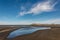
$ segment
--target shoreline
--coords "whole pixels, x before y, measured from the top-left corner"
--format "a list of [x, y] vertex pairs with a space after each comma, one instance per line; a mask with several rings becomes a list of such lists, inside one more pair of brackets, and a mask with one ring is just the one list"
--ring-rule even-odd
[[[40, 30], [36, 31], [37, 32], [31, 33], [31, 34], [26, 34], [26, 35], [18, 36], [12, 39], [11, 40], [60, 40], [60, 27], [51, 27], [51, 29]], [[10, 40], [10, 39], [7, 39], [7, 36], [9, 35], [9, 33], [13, 31], [16, 30], [16, 29], [5, 32], [4, 32], [2, 34], [0, 34], [0, 40]], [[19, 29], [17, 28], [17, 29]], [[7, 28], [8, 29], [8, 28]], [[13, 28], [12, 28], [13, 29]], [[5, 30], [5, 29], [4, 29]]]
[[21, 36], [16, 37], [11, 40], [60, 40], [60, 31], [59, 33], [60, 28], [54, 28], [52, 29], [41, 30], [34, 32], [34, 33]]

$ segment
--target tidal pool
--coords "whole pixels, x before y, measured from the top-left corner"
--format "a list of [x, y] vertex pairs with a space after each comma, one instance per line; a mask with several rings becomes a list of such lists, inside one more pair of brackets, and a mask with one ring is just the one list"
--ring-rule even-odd
[[21, 28], [10, 33], [7, 38], [12, 38], [23, 35], [32, 33], [39, 30], [52, 29], [49, 27], [25, 27]]

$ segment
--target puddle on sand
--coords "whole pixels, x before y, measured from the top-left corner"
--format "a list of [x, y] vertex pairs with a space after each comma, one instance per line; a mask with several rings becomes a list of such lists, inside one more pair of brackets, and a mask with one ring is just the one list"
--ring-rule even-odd
[[23, 27], [25, 28], [21, 28], [10, 33], [7, 38], [12, 38], [22, 35], [29, 34], [39, 30], [52, 29], [49, 27]]

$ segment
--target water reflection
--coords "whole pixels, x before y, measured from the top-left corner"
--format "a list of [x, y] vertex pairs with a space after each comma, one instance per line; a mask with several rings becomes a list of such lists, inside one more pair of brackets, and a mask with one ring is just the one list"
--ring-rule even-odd
[[24, 27], [20, 29], [14, 31], [9, 34], [8, 38], [14, 38], [14, 37], [26, 34], [29, 34], [34, 32], [38, 30], [50, 29], [50, 27]]

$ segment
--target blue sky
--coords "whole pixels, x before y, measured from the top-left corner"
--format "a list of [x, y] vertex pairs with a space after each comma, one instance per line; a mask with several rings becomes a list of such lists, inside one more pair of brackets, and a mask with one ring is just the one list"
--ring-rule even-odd
[[56, 24], [60, 24], [60, 2], [59, 4], [60, 0], [0, 0], [0, 25], [12, 25], [19, 24], [17, 25], [22, 24], [27, 24], [36, 23], [49, 24], [54, 24], [52, 23]]

